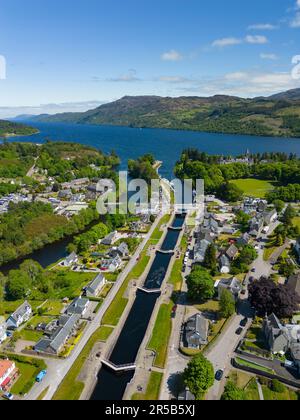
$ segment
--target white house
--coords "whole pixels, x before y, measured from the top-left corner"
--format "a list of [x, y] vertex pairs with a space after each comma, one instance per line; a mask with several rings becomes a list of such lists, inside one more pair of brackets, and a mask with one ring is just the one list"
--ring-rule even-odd
[[78, 262], [78, 257], [76, 253], [74, 252], [73, 252], [68, 256], [67, 256], [63, 262], [60, 264], [66, 267], [69, 267]]
[[229, 258], [225, 255], [222, 255], [219, 260], [220, 273], [221, 272], [223, 274], [228, 274], [230, 273], [231, 265]]
[[0, 388], [1, 390], [5, 390], [5, 388], [11, 380], [11, 375], [12, 377], [14, 370], [15, 372], [16, 367], [15, 363], [8, 360], [0, 360]]
[[7, 329], [14, 329], [12, 330], [19, 328], [21, 325], [29, 320], [32, 314], [32, 309], [30, 305], [26, 300], [9, 318], [7, 321]]
[[0, 344], [1, 344], [5, 341], [7, 337], [6, 330], [6, 324], [5, 319], [4, 317], [0, 317]]
[[97, 297], [102, 289], [106, 283], [106, 280], [102, 273], [96, 276], [94, 280], [85, 288], [85, 295], [88, 297]]

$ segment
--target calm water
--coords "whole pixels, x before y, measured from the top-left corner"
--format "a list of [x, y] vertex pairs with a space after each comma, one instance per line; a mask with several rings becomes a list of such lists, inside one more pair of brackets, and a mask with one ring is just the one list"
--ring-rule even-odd
[[43, 142], [47, 140], [77, 142], [94, 146], [105, 152], [115, 150], [122, 160], [122, 168], [126, 169], [128, 159], [136, 158], [146, 153], [153, 153], [156, 158], [164, 162], [163, 166], [160, 171], [161, 175], [170, 179], [173, 177], [173, 168], [175, 163], [179, 158], [183, 150], [188, 147], [194, 147], [210, 154], [238, 155], [246, 152], [248, 148], [252, 153], [263, 152], [277, 152], [296, 153], [300, 156], [300, 139], [290, 139], [218, 134], [156, 129], [136, 129], [124, 127], [82, 125], [58, 123], [37, 123], [27, 122], [39, 129], [40, 133], [33, 136], [15, 138], [11, 141]]

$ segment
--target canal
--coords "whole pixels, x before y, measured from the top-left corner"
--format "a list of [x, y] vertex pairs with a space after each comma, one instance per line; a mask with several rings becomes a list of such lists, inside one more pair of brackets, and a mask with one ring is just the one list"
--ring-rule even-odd
[[[161, 292], [147, 293], [144, 291], [138, 290], [135, 301], [113, 350], [109, 360], [113, 364], [118, 366], [123, 365], [134, 364], [140, 348], [146, 334], [153, 311], [157, 301], [160, 296]], [[172, 227], [168, 231], [163, 245], [165, 253], [158, 251], [144, 284], [144, 288], [150, 290], [160, 289], [166, 275], [169, 266], [184, 223], [185, 217], [179, 215], [175, 217]], [[122, 400], [124, 394], [127, 386], [134, 377], [134, 371], [117, 373], [105, 366], [103, 366], [99, 372], [98, 377], [98, 381], [92, 396], [90, 400]], [[172, 246], [172, 248], [166, 249], [168, 246]]]

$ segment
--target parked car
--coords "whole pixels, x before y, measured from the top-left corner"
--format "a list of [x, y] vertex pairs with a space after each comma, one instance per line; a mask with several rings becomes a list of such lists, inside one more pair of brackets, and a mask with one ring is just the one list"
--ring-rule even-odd
[[14, 398], [13, 394], [9, 393], [5, 393], [3, 396], [4, 399], [9, 400], [13, 400]]
[[222, 370], [218, 370], [216, 373], [215, 378], [217, 381], [221, 381], [222, 380], [224, 375], [224, 371]]
[[248, 322], [248, 318], [245, 318], [241, 321], [240, 326], [242, 327], [246, 327]]
[[36, 382], [40, 383], [40, 381], [41, 383], [47, 374], [47, 372], [48, 371], [44, 370], [42, 371], [38, 374], [36, 378]]
[[240, 335], [239, 336], [242, 334], [243, 330], [243, 328], [239, 327], [236, 331], [236, 335]]

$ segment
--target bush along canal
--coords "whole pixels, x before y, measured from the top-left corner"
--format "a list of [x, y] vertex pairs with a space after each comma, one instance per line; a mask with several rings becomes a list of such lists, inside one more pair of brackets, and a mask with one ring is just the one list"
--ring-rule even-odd
[[161, 294], [161, 287], [165, 278], [181, 232], [184, 224], [185, 219], [185, 215], [176, 215], [172, 225], [168, 230], [167, 234], [160, 251], [158, 251], [145, 281], [142, 289], [137, 292], [136, 298], [122, 330], [110, 356], [109, 361], [103, 362], [102, 367], [98, 375], [98, 381], [90, 400], [122, 400], [128, 384], [132, 381], [135, 373], [135, 364], [138, 353], [145, 336], [155, 305]]

